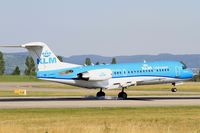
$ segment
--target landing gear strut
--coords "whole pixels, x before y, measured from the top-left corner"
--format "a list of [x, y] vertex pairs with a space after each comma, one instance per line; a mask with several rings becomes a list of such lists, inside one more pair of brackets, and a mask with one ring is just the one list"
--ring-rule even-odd
[[177, 90], [175, 86], [177, 85], [174, 83], [172, 83], [173, 87], [171, 90], [173, 92], [177, 92]]
[[121, 92], [118, 94], [118, 98], [127, 99], [127, 93], [124, 92], [124, 89], [126, 88], [123, 87]]
[[105, 96], [105, 92], [102, 91], [102, 87], [98, 93], [97, 91], [96, 97], [101, 97]]

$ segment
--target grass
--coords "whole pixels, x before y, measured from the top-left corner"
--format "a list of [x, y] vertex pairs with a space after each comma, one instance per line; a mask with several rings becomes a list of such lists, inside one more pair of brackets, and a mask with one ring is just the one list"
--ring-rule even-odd
[[28, 109], [0, 110], [0, 133], [39, 133], [123, 133], [121, 132], [128, 133], [200, 133], [200, 107], [145, 107], [139, 108], [94, 108], [72, 109]]
[[33, 87], [42, 88], [53, 88], [66, 89], [80, 89], [80, 87], [72, 86], [64, 84], [59, 83], [55, 83], [51, 82], [53, 84], [49, 84], [49, 83], [48, 81], [46, 85], [46, 83], [37, 85], [33, 85]]
[[1, 75], [0, 78], [0, 82], [35, 82], [42, 81], [33, 76], [29, 76], [21, 75], [20, 76], [16, 75]]
[[96, 95], [96, 91], [93, 91], [89, 93], [81, 91], [82, 92], [49, 92], [43, 91], [45, 92], [41, 91], [29, 91], [28, 90], [27, 95], [19, 95], [14, 93], [14, 91], [0, 91], [0, 97], [30, 97], [34, 96], [35, 98], [35, 96], [40, 97], [40, 96], [44, 97], [53, 96], [89, 96], [93, 95], [94, 96]]

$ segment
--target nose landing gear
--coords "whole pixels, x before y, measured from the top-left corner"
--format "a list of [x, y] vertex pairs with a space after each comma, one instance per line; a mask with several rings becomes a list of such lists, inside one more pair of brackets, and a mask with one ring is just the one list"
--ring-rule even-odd
[[173, 87], [171, 90], [173, 92], [177, 92], [177, 88], [175, 86], [177, 85], [174, 83], [172, 83]]

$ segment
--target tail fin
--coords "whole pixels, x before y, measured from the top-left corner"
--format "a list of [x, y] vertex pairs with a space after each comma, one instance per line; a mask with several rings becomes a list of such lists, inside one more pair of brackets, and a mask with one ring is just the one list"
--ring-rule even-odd
[[25, 48], [29, 51], [31, 55], [34, 60], [34, 61], [37, 66], [37, 71], [44, 71], [60, 69], [76, 67], [80, 66], [81, 65], [66, 63], [60, 62], [60, 61], [56, 56], [49, 48], [45, 43], [39, 42], [31, 42], [18, 46], [0, 46], [1, 47], [14, 47], [18, 48], [21, 47]]
[[39, 42], [30, 42], [32, 43], [28, 43], [21, 45], [21, 47], [26, 48], [30, 53], [35, 62], [36, 65], [37, 63], [37, 67], [38, 71], [45, 71], [58, 69], [69, 68], [75, 67], [79, 66], [79, 65], [67, 63], [60, 62], [60, 61], [56, 56], [49, 48], [45, 43]]

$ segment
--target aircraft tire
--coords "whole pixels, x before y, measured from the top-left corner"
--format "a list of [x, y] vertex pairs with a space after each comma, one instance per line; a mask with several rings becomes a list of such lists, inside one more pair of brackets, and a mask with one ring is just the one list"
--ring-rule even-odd
[[118, 94], [118, 98], [127, 99], [127, 93], [123, 92], [121, 92]]
[[96, 97], [100, 97], [105, 96], [105, 92], [101, 91], [99, 91], [98, 93], [97, 91]]
[[173, 92], [177, 92], [177, 89], [176, 88], [172, 88], [171, 91]]

